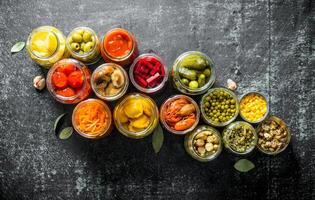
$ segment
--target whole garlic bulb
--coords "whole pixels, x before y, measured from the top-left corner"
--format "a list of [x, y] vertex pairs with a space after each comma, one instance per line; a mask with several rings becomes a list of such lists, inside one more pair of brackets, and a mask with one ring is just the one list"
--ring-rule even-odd
[[40, 75], [35, 77], [34, 77], [33, 81], [33, 85], [36, 89], [40, 90], [44, 89], [46, 84], [44, 76]]
[[231, 90], [233, 91], [237, 89], [237, 85], [236, 82], [230, 79], [228, 79], [227, 82], [227, 87]]

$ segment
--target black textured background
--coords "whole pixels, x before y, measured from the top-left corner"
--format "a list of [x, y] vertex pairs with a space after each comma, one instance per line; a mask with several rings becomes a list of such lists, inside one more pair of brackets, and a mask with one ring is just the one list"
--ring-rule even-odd
[[[211, 199], [293, 199], [314, 200], [315, 160], [315, 132], [314, 102], [315, 98], [314, 39], [314, 1], [308, 0], [259, 0], [167, 1], [147, 0], [135, 1], [120, 0], [112, 1], [94, 1], [84, 0], [68, 1], [0, 0], [0, 175], [0, 197], [7, 200], [16, 199], [22, 200], [29, 199], [39, 200], [58, 199]], [[255, 163], [256, 168], [248, 173], [241, 174], [233, 169], [233, 164], [239, 158], [224, 151], [216, 161], [208, 163], [199, 163], [187, 155], [183, 146], [183, 138], [165, 132], [165, 142], [159, 155], [154, 154], [151, 144], [151, 136], [141, 140], [128, 139], [115, 131], [107, 138], [97, 141], [86, 140], [75, 134], [69, 140], [61, 141], [56, 138], [52, 131], [54, 119], [65, 110], [72, 110], [54, 101], [47, 90], [39, 93], [32, 86], [33, 76], [47, 73], [32, 62], [25, 51], [11, 55], [10, 48], [18, 41], [25, 41], [31, 30], [42, 25], [54, 25], [66, 34], [78, 26], [89, 26], [101, 36], [112, 27], [119, 25], [132, 31], [138, 39], [140, 50], [152, 49], [166, 61], [170, 67], [178, 55], [189, 50], [199, 50], [210, 56], [216, 62], [217, 74], [216, 85], [224, 85], [229, 77], [238, 83], [237, 95], [253, 90], [257, 90], [267, 94], [271, 108], [271, 113], [283, 118], [292, 131], [292, 141], [287, 150], [274, 157], [264, 155], [256, 151], [248, 158]], [[163, 95], [156, 97], [158, 105], [175, 91], [168, 88]], [[100, 61], [94, 68], [104, 61]]]

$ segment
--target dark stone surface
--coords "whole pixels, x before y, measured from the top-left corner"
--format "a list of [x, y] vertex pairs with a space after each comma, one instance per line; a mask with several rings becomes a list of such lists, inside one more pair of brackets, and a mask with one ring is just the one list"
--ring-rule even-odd
[[[26, 1], [0, 0], [0, 196], [4, 199], [41, 199], [206, 199], [298, 199], [309, 200], [314, 199], [315, 162], [314, 135], [315, 126], [314, 107], [315, 91], [314, 42], [314, 4], [309, 0], [278, 1], [274, 0], [212, 1], [126, 1], [122, 0], [110, 1], [40, 1], [30, 0]], [[273, 157], [264, 155], [256, 151], [249, 158], [257, 167], [249, 173], [241, 174], [233, 169], [233, 163], [240, 158], [224, 151], [216, 161], [208, 163], [199, 163], [187, 155], [183, 146], [183, 138], [165, 132], [165, 143], [160, 153], [155, 155], [151, 146], [151, 136], [141, 140], [128, 139], [115, 131], [107, 138], [97, 141], [89, 141], [75, 134], [67, 141], [59, 141], [53, 133], [53, 122], [57, 116], [70, 108], [55, 102], [46, 90], [39, 93], [31, 86], [34, 75], [45, 73], [29, 59], [26, 51], [11, 55], [10, 50], [11, 46], [18, 41], [25, 41], [31, 30], [41, 25], [52, 25], [57, 27], [67, 35], [72, 28], [79, 26], [89, 26], [101, 35], [114, 26], [119, 25], [132, 31], [138, 39], [141, 51], [151, 49], [157, 52], [170, 66], [179, 54], [188, 50], [199, 50], [209, 55], [215, 61], [217, 69], [217, 85], [224, 85], [228, 78], [236, 80], [239, 86], [238, 95], [251, 90], [261, 91], [268, 96], [271, 108], [271, 113], [279, 116], [287, 122], [292, 132], [292, 140], [288, 149], [279, 155]], [[158, 105], [175, 91], [169, 88], [163, 95], [156, 98]], [[239, 69], [240, 73], [235, 75], [235, 69]]]

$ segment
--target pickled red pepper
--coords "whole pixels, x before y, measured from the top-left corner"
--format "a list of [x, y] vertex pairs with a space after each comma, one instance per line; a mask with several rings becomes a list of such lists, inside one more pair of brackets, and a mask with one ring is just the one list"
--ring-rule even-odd
[[106, 36], [104, 40], [104, 47], [109, 55], [112, 57], [116, 58], [119, 57], [124, 57], [126, 56], [132, 51], [133, 47], [133, 40], [127, 31], [126, 31], [122, 29], [118, 29], [111, 32], [107, 35]]
[[161, 62], [157, 59], [152, 56], [148, 56], [140, 59], [139, 60], [136, 64], [134, 70], [134, 78], [137, 84], [144, 88], [153, 88], [159, 85], [162, 81], [165, 74], [164, 68]]

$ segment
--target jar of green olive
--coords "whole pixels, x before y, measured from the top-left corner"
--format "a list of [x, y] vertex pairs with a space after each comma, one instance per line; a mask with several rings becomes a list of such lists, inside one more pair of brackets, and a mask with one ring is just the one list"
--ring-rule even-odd
[[202, 96], [200, 103], [200, 105], [202, 117], [206, 123], [210, 124], [210, 125], [218, 127], [222, 127], [227, 125], [234, 121], [238, 115], [239, 111], [239, 104], [238, 100], [236, 96], [231, 90], [224, 88], [211, 88], [207, 93]]
[[255, 130], [253, 126], [250, 124], [246, 122], [242, 121], [237, 121], [235, 122], [234, 122], [229, 125], [223, 130], [222, 135], [224, 145], [227, 149], [233, 153], [240, 155], [244, 155], [248, 154], [253, 151], [257, 143], [258, 138]]
[[72, 57], [88, 65], [96, 63], [100, 58], [100, 42], [98, 37], [96, 33], [91, 29], [87, 27], [78, 27], [74, 29], [73, 29], [69, 35], [68, 36], [66, 42], [67, 49], [68, 49]]
[[216, 129], [210, 126], [206, 125], [200, 125], [195, 128], [195, 129], [185, 136], [185, 139], [184, 144], [186, 152], [193, 158], [199, 161], [203, 162], [207, 162], [213, 160], [218, 157], [222, 150], [222, 143], [221, 139], [220, 134]]
[[215, 66], [213, 61], [205, 54], [201, 52], [195, 51], [189, 51], [180, 55], [175, 61], [171, 70], [170, 75], [173, 86], [179, 91], [185, 94], [190, 95], [199, 95], [204, 93], [214, 84], [215, 80]]

